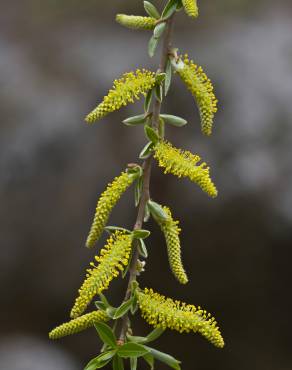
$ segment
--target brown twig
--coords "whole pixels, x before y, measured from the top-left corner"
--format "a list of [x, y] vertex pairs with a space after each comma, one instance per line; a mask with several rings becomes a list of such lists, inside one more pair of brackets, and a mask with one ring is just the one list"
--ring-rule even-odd
[[[143, 166], [143, 185], [141, 197], [139, 204], [137, 216], [136, 221], [134, 226], [134, 230], [141, 229], [143, 225], [144, 218], [146, 205], [150, 197], [150, 184], [152, 161], [152, 155], [144, 161]], [[167, 25], [163, 38], [162, 54], [158, 71], [160, 73], [165, 72], [166, 66], [171, 45], [171, 36], [173, 25], [173, 21], [174, 15], [173, 15], [166, 21]], [[130, 299], [132, 282], [136, 280], [137, 274], [137, 264], [139, 256], [139, 251], [135, 242], [133, 253], [129, 270], [129, 279], [126, 294], [124, 300]], [[156, 99], [153, 106], [152, 125], [153, 127], [158, 128], [159, 124], [159, 118], [161, 107], [161, 102], [157, 99]], [[128, 329], [128, 317], [126, 314], [122, 319], [121, 331], [119, 338], [119, 343], [124, 343], [126, 334]]]

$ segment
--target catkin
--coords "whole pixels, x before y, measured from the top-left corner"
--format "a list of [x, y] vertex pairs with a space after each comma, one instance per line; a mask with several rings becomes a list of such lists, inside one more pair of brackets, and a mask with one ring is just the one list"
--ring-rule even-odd
[[215, 346], [221, 348], [224, 346], [224, 341], [214, 318], [200, 307], [196, 307], [164, 296], [154, 292], [152, 289], [146, 289], [143, 291], [138, 291], [137, 294], [139, 307], [142, 313], [142, 317], [152, 326], [165, 329], [167, 328], [181, 332], [198, 332]]
[[95, 244], [101, 235], [108, 221], [111, 212], [114, 207], [123, 194], [127, 189], [133, 182], [136, 177], [127, 172], [122, 172], [120, 176], [116, 177], [113, 182], [108, 185], [106, 189], [102, 194], [100, 198], [97, 203], [96, 209], [92, 225], [91, 226], [89, 234], [86, 241], [86, 246], [91, 249]]
[[217, 111], [217, 105], [218, 101], [214, 93], [214, 89], [212, 84], [210, 80], [207, 76], [203, 71], [202, 67], [198, 66], [191, 60], [189, 60], [187, 53], [182, 59], [184, 63], [178, 63], [178, 67], [177, 72], [195, 99], [200, 113], [201, 123], [201, 128], [203, 133], [208, 136], [211, 135], [213, 127], [214, 116]]
[[153, 88], [156, 82], [155, 73], [144, 69], [142, 70], [138, 69], [134, 72], [125, 73], [121, 78], [114, 81], [113, 87], [104, 98], [102, 102], [90, 113], [89, 113], [85, 119], [87, 123], [92, 123], [100, 119], [110, 113], [119, 109], [123, 106], [125, 106], [130, 103], [134, 103], [134, 99], [139, 100], [141, 95], [146, 96], [147, 92]]
[[104, 322], [109, 320], [109, 318], [104, 312], [100, 311], [94, 311], [89, 313], [72, 320], [61, 325], [52, 330], [49, 334], [49, 339], [58, 339], [62, 337], [78, 333], [94, 325], [95, 322]]
[[91, 268], [87, 270], [86, 278], [79, 290], [79, 294], [71, 311], [71, 317], [75, 318], [81, 315], [85, 310], [95, 295], [100, 293], [107, 288], [112, 280], [119, 275], [119, 271], [123, 271], [128, 263], [131, 251], [132, 243], [132, 235], [122, 231], [117, 231], [112, 235], [110, 236], [105, 247], [101, 250], [100, 255], [95, 257], [95, 259], [98, 264], [91, 263]]
[[128, 28], [133, 29], [139, 29], [150, 30], [154, 29], [157, 22], [157, 19], [151, 17], [139, 16], [121, 14], [117, 14], [116, 19], [117, 22], [122, 25]]
[[164, 168], [164, 173], [171, 173], [179, 177], [187, 177], [192, 181], [200, 186], [202, 190], [212, 197], [216, 197], [218, 193], [216, 188], [210, 177], [209, 168], [204, 161], [200, 164], [197, 163], [202, 159], [198, 155], [194, 155], [188, 151], [183, 151], [172, 146], [169, 142], [165, 141], [159, 141], [156, 145], [154, 149], [154, 155], [155, 159], [157, 159], [159, 166]]

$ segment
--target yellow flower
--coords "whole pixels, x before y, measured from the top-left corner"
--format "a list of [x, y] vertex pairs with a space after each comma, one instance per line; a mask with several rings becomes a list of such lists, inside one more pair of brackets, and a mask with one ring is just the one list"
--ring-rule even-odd
[[92, 248], [101, 235], [106, 225], [112, 210], [122, 195], [133, 182], [136, 177], [127, 172], [122, 172], [120, 176], [116, 177], [113, 182], [108, 185], [106, 189], [102, 194], [100, 198], [97, 203], [96, 210], [91, 228], [89, 234], [87, 238], [86, 245], [88, 248]]
[[154, 157], [157, 159], [159, 166], [165, 168], [164, 173], [171, 173], [179, 177], [188, 177], [192, 181], [198, 184], [204, 192], [205, 191], [210, 197], [216, 197], [218, 192], [210, 177], [209, 170], [205, 162], [198, 164], [201, 159], [198, 155], [194, 155], [188, 151], [183, 151], [174, 147], [166, 141], [161, 141], [156, 144], [154, 151]]
[[157, 22], [158, 21], [154, 18], [150, 17], [138, 16], [121, 14], [117, 14], [116, 19], [116, 21], [122, 25], [131, 29], [141, 29], [150, 30], [154, 29]]
[[191, 17], [195, 17], [194, 18], [198, 17], [198, 11], [197, 0], [182, 0], [183, 5], [186, 13]]
[[96, 256], [95, 259], [98, 263], [97, 265], [91, 263], [92, 268], [88, 269], [87, 272], [86, 278], [79, 290], [79, 294], [71, 311], [71, 317], [75, 318], [81, 315], [85, 310], [95, 295], [99, 294], [104, 290], [108, 288], [109, 284], [114, 278], [118, 276], [119, 272], [124, 270], [128, 263], [130, 256], [132, 244], [132, 235], [121, 231], [116, 231], [113, 235], [109, 237], [105, 246], [100, 252], [100, 256]]
[[181, 230], [178, 226], [179, 221], [174, 221], [170, 209], [167, 207], [163, 207], [164, 212], [167, 214], [168, 218], [166, 221], [157, 220], [165, 237], [167, 246], [168, 257], [170, 266], [173, 273], [177, 279], [181, 284], [187, 284], [188, 280], [187, 276], [184, 270], [181, 258], [181, 248], [180, 243], [179, 234]]
[[146, 96], [147, 92], [153, 88], [156, 81], [155, 77], [155, 73], [144, 69], [143, 70], [137, 69], [136, 72], [125, 73], [120, 79], [114, 81], [113, 88], [109, 91], [107, 96], [105, 96], [103, 100], [92, 112], [88, 114], [85, 120], [89, 123], [92, 123], [97, 120], [105, 116], [109, 113], [119, 109], [123, 106], [134, 102], [134, 99], [140, 99], [140, 94]]
[[167, 328], [181, 332], [198, 332], [217, 347], [222, 348], [224, 345], [224, 341], [221, 335], [220, 331], [214, 318], [200, 307], [196, 307], [176, 300], [175, 301], [160, 294], [156, 293], [151, 289], [146, 289], [143, 291], [137, 291], [138, 302], [143, 318], [151, 325], [165, 329]]
[[211, 135], [213, 126], [214, 116], [217, 111], [217, 105], [218, 101], [213, 91], [214, 90], [213, 86], [211, 82], [207, 76], [203, 71], [202, 67], [196, 65], [193, 61], [188, 59], [188, 55], [184, 55], [183, 63], [179, 62], [177, 64], [177, 71], [183, 81], [196, 100], [199, 109], [201, 121], [201, 125], [202, 131], [205, 135]]
[[104, 322], [109, 320], [109, 318], [104, 312], [100, 311], [95, 311], [88, 313], [61, 325], [52, 330], [49, 334], [49, 339], [58, 339], [62, 337], [78, 333], [94, 325], [95, 322], [100, 322], [100, 321]]

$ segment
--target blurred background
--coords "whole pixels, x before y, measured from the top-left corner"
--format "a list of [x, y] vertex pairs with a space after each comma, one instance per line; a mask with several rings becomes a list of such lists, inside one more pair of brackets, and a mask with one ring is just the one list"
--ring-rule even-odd
[[[181, 220], [183, 255], [190, 282], [186, 288], [178, 285], [169, 270], [165, 245], [157, 226], [151, 222], [149, 226], [153, 232], [148, 242], [149, 254], [146, 272], [140, 277], [141, 285], [150, 286], [162, 293], [202, 306], [214, 314], [222, 329], [227, 346], [222, 350], [216, 349], [198, 335], [182, 335], [168, 331], [156, 344], [157, 348], [172, 354], [183, 361], [183, 369], [217, 370], [246, 369], [291, 369], [291, 326], [289, 315], [291, 311], [292, 171], [292, 1], [253, 0], [200, 0], [200, 18], [194, 22], [181, 12], [176, 18], [174, 44], [183, 52], [188, 52], [205, 70], [214, 83], [220, 103], [213, 137], [208, 138], [201, 136], [198, 112], [192, 98], [176, 77], [162, 112], [184, 116], [190, 123], [183, 129], [168, 127], [166, 136], [176, 145], [200, 154], [211, 166], [213, 178], [219, 190], [219, 198], [211, 200], [193, 184], [170, 175], [163, 176], [158, 168], [154, 167], [152, 181], [152, 198], [171, 207], [176, 218]], [[0, 370], [80, 370], [99, 351], [100, 345], [94, 329], [56, 342], [49, 342], [47, 333], [55, 326], [69, 319], [69, 313], [89, 262], [96, 251], [85, 250], [84, 244], [98, 197], [108, 183], [130, 162], [134, 161], [145, 142], [139, 128], [126, 128], [120, 120], [141, 112], [142, 102], [125, 108], [90, 127], [83, 122], [84, 116], [96, 105], [111, 86], [113, 80], [124, 72], [140, 67], [157, 68], [159, 53], [150, 61], [146, 49], [150, 34], [124, 29], [114, 21], [115, 13], [143, 14], [142, 1], [34, 1], [14, 1], [2, 0], [0, 18], [0, 107], [1, 111], [0, 156], [0, 210], [1, 230], [0, 269], [1, 299]], [[110, 223], [131, 227], [134, 221], [133, 191], [129, 190], [113, 213]], [[108, 297], [116, 305], [124, 294], [125, 280], [112, 282]], [[151, 329], [139, 319], [134, 325], [140, 335]], [[162, 1], [153, 1], [161, 9]], [[160, 363], [156, 369], [166, 369]]]

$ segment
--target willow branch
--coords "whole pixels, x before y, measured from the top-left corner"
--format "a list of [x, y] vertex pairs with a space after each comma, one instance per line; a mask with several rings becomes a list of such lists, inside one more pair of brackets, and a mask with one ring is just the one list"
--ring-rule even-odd
[[[134, 230], [141, 229], [143, 225], [144, 218], [146, 205], [150, 197], [150, 184], [152, 161], [152, 155], [144, 161], [143, 166], [143, 187], [136, 220], [134, 227]], [[158, 72], [161, 73], [165, 72], [167, 62], [171, 44], [171, 36], [172, 32], [174, 15], [173, 15], [166, 21], [167, 25], [163, 38], [162, 52], [159, 67]], [[137, 243], [135, 243], [130, 267], [129, 272], [129, 278], [128, 285], [126, 293], [124, 300], [128, 300], [130, 298], [132, 282], [136, 280], [137, 274], [137, 264], [139, 256], [139, 252], [137, 247]], [[158, 129], [159, 123], [159, 117], [161, 109], [161, 102], [156, 98], [153, 107], [152, 126]], [[122, 319], [122, 326], [119, 341], [123, 344], [128, 328], [128, 317], [126, 314]]]

